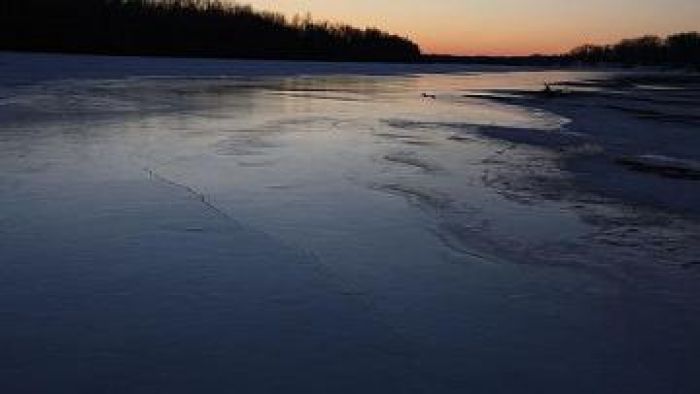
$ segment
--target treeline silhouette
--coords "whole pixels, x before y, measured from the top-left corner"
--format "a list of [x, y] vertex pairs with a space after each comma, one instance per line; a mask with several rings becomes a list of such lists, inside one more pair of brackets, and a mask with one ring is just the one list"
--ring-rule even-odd
[[612, 45], [584, 45], [574, 49], [566, 56], [572, 60], [591, 64], [602, 63], [617, 63], [629, 65], [655, 65], [688, 66], [700, 67], [700, 32], [686, 32], [672, 35], [665, 38], [650, 35], [632, 39], [626, 39]]
[[212, 0], [0, 0], [0, 50], [62, 52], [119, 55], [148, 55], [272, 59], [298, 59], [352, 61], [413, 61], [420, 57], [420, 48], [408, 39], [374, 29], [359, 29], [346, 25], [314, 21], [309, 15], [288, 20], [281, 14], [254, 10], [247, 6]]
[[685, 32], [671, 35], [665, 38], [650, 35], [624, 40], [612, 45], [582, 45], [564, 54], [546, 55], [537, 54], [522, 56], [463, 56], [430, 54], [421, 56], [423, 62], [438, 63], [489, 64], [495, 65], [547, 67], [568, 67], [578, 65], [582, 63], [587, 65], [608, 64], [631, 66], [638, 66], [690, 67], [700, 69], [700, 32]]
[[476, 55], [468, 56], [451, 55], [443, 54], [426, 54], [421, 57], [422, 62], [427, 63], [441, 63], [464, 64], [494, 65], [505, 66], [520, 66], [543, 67], [559, 67], [571, 65], [572, 61], [563, 55], [545, 55], [537, 54], [522, 56], [480, 56]]

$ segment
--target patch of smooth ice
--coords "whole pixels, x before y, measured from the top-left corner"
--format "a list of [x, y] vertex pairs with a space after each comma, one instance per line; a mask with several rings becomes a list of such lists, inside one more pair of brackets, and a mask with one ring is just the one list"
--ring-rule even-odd
[[499, 139], [515, 143], [524, 144], [548, 148], [561, 148], [585, 145], [587, 141], [587, 137], [582, 134], [559, 129], [557, 130], [547, 130], [522, 128], [491, 126], [481, 126], [477, 128], [479, 134], [487, 137]]
[[692, 160], [675, 158], [661, 155], [646, 154], [648, 155], [631, 156], [618, 158], [617, 162], [634, 170], [643, 172], [647, 172], [673, 178], [688, 179], [700, 179], [700, 162]]

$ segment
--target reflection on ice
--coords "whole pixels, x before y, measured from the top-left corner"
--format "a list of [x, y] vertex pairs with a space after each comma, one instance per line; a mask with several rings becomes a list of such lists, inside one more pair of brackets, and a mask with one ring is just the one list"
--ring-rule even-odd
[[[417, 67], [385, 75], [314, 65], [319, 75], [283, 62], [284, 74], [265, 61], [257, 75], [250, 63], [232, 63], [245, 70], [239, 75], [216, 62], [197, 68], [171, 59], [177, 72], [151, 64], [146, 75], [94, 74], [73, 63], [69, 78], [2, 83], [0, 150], [0, 262], [3, 313], [0, 344], [11, 357], [0, 366], [0, 387], [16, 393], [26, 381], [37, 391], [79, 383], [81, 389], [99, 391], [110, 381], [131, 392], [149, 387], [166, 392], [191, 392], [200, 387], [248, 392], [284, 390], [304, 392], [515, 392], [527, 386], [538, 392], [690, 392], [699, 385], [692, 362], [700, 345], [695, 263], [699, 234], [696, 218], [663, 209], [617, 189], [611, 178], [627, 183], [629, 175], [613, 158], [639, 145], [619, 136], [642, 123], [584, 96], [548, 101], [512, 92], [540, 90], [543, 81], [570, 81], [572, 86], [611, 77], [608, 73], [477, 71], [438, 74]], [[675, 147], [674, 158], [695, 154], [697, 147]], [[673, 186], [697, 194], [688, 179]], [[593, 126], [619, 127], [606, 134]], [[678, 124], [674, 136], [690, 133]], [[422, 98], [423, 92], [435, 93], [435, 100]]]

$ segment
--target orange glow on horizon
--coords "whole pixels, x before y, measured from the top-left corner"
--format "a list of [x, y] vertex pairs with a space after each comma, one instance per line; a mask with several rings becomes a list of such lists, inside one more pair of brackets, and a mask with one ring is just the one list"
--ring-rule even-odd
[[249, 3], [258, 9], [283, 13], [288, 16], [310, 12], [314, 19], [346, 23], [358, 27], [374, 27], [412, 39], [419, 45], [424, 53], [464, 55], [501, 55], [554, 54], [566, 52], [577, 46], [588, 43], [597, 44], [612, 43], [624, 38], [635, 37], [647, 34], [666, 35], [683, 31], [700, 30], [700, 2], [695, 0], [589, 0], [580, 3], [561, 0], [435, 0], [429, 3], [422, 0], [356, 0], [352, 1], [306, 0], [241, 0], [237, 3]]

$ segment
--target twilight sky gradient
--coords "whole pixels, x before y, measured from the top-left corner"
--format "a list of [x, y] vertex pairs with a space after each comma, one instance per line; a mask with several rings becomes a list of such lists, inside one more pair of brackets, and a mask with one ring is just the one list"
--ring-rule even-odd
[[481, 54], [502, 54], [559, 53], [584, 43], [605, 43], [649, 33], [661, 35], [683, 31], [700, 30], [700, 0], [427, 0], [238, 0], [243, 4], [250, 3], [256, 8], [281, 12], [288, 15], [309, 12], [317, 19], [346, 22], [359, 27], [374, 26], [415, 39], [426, 53]]

